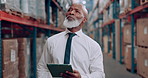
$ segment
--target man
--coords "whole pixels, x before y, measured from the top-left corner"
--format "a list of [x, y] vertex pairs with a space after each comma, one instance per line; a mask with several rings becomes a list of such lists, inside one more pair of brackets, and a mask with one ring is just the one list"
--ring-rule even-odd
[[[55, 35], [49, 38], [48, 39], [44, 47], [44, 50], [41, 58], [38, 64], [37, 70], [38, 76], [38, 78], [52, 78], [50, 73], [47, 67], [47, 64], [51, 63], [58, 64], [71, 64], [74, 71], [73, 73], [68, 71], [64, 73], [60, 73], [63, 78], [105, 78], [103, 63], [103, 57], [101, 49], [98, 43], [96, 42], [92, 39], [85, 35], [82, 31], [82, 27], [87, 20], [87, 17], [88, 13], [86, 9], [83, 5], [79, 4], [72, 4], [70, 8], [68, 10], [66, 14], [66, 19], [65, 17], [64, 25], [67, 29], [65, 31]], [[68, 59], [69, 61], [70, 62], [66, 63], [65, 62], [67, 47], [67, 43], [69, 39], [70, 35], [69, 33], [74, 33], [73, 37], [71, 37], [71, 42], [72, 40], [70, 47], [70, 58]]]

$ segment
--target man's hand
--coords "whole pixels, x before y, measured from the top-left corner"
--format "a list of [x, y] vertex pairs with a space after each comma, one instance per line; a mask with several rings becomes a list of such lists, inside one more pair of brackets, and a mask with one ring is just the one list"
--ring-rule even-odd
[[75, 70], [74, 71], [73, 73], [71, 72], [66, 71], [66, 73], [62, 73], [61, 76], [65, 78], [81, 78], [81, 76], [79, 72]]

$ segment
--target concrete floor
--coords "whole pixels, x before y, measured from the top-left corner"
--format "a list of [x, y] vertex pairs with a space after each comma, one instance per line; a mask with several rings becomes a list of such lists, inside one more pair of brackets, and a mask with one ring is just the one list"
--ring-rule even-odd
[[132, 72], [127, 71], [124, 64], [118, 64], [120, 63], [115, 60], [111, 58], [113, 57], [107, 56], [107, 54], [104, 54], [104, 66], [106, 77], [107, 78], [143, 78], [141, 77], [136, 74], [130, 73]]

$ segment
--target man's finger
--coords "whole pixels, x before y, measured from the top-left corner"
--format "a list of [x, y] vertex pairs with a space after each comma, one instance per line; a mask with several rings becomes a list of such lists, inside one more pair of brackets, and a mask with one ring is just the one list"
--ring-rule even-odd
[[66, 70], [66, 74], [67, 74], [71, 76], [75, 77], [75, 74], [71, 72], [67, 71]]

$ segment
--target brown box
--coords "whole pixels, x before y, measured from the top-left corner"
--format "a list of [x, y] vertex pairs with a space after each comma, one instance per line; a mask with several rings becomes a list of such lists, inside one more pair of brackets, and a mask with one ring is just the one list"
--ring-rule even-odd
[[143, 46], [147, 46], [148, 48], [148, 39], [147, 41], [148, 37], [148, 18], [141, 18], [143, 19], [138, 19], [137, 22], [137, 45]]
[[[18, 68], [18, 57], [17, 60], [14, 62], [8, 61], [7, 63], [3, 64], [3, 78], [18, 78], [19, 73]], [[11, 75], [12, 75], [12, 76], [11, 77]]]
[[141, 75], [145, 78], [148, 78], [148, 48], [144, 48], [138, 47], [138, 51], [137, 62], [137, 73]]
[[3, 48], [2, 50], [4, 51], [2, 51], [3, 55], [3, 63], [10, 61], [12, 61], [12, 62], [16, 60], [18, 56], [18, 44], [16, 39], [4, 39], [2, 42], [3, 47], [2, 45]]
[[125, 43], [131, 43], [131, 25], [127, 24], [129, 25], [125, 25], [123, 28], [123, 38]]
[[[125, 65], [127, 69], [131, 70], [131, 64], [132, 66], [131, 57], [131, 45], [126, 45], [125, 50], [125, 56], [124, 61], [125, 59]], [[134, 62], [136, 65], [137, 61], [137, 48], [135, 46], [134, 55]], [[136, 71], [136, 66], [135, 69]]]
[[19, 68], [18, 66], [19, 70], [19, 78], [29, 78], [29, 71], [31, 71], [30, 68], [31, 63], [30, 62], [30, 39], [24, 38], [18, 38], [18, 46], [19, 50], [18, 48], [19, 63]]

